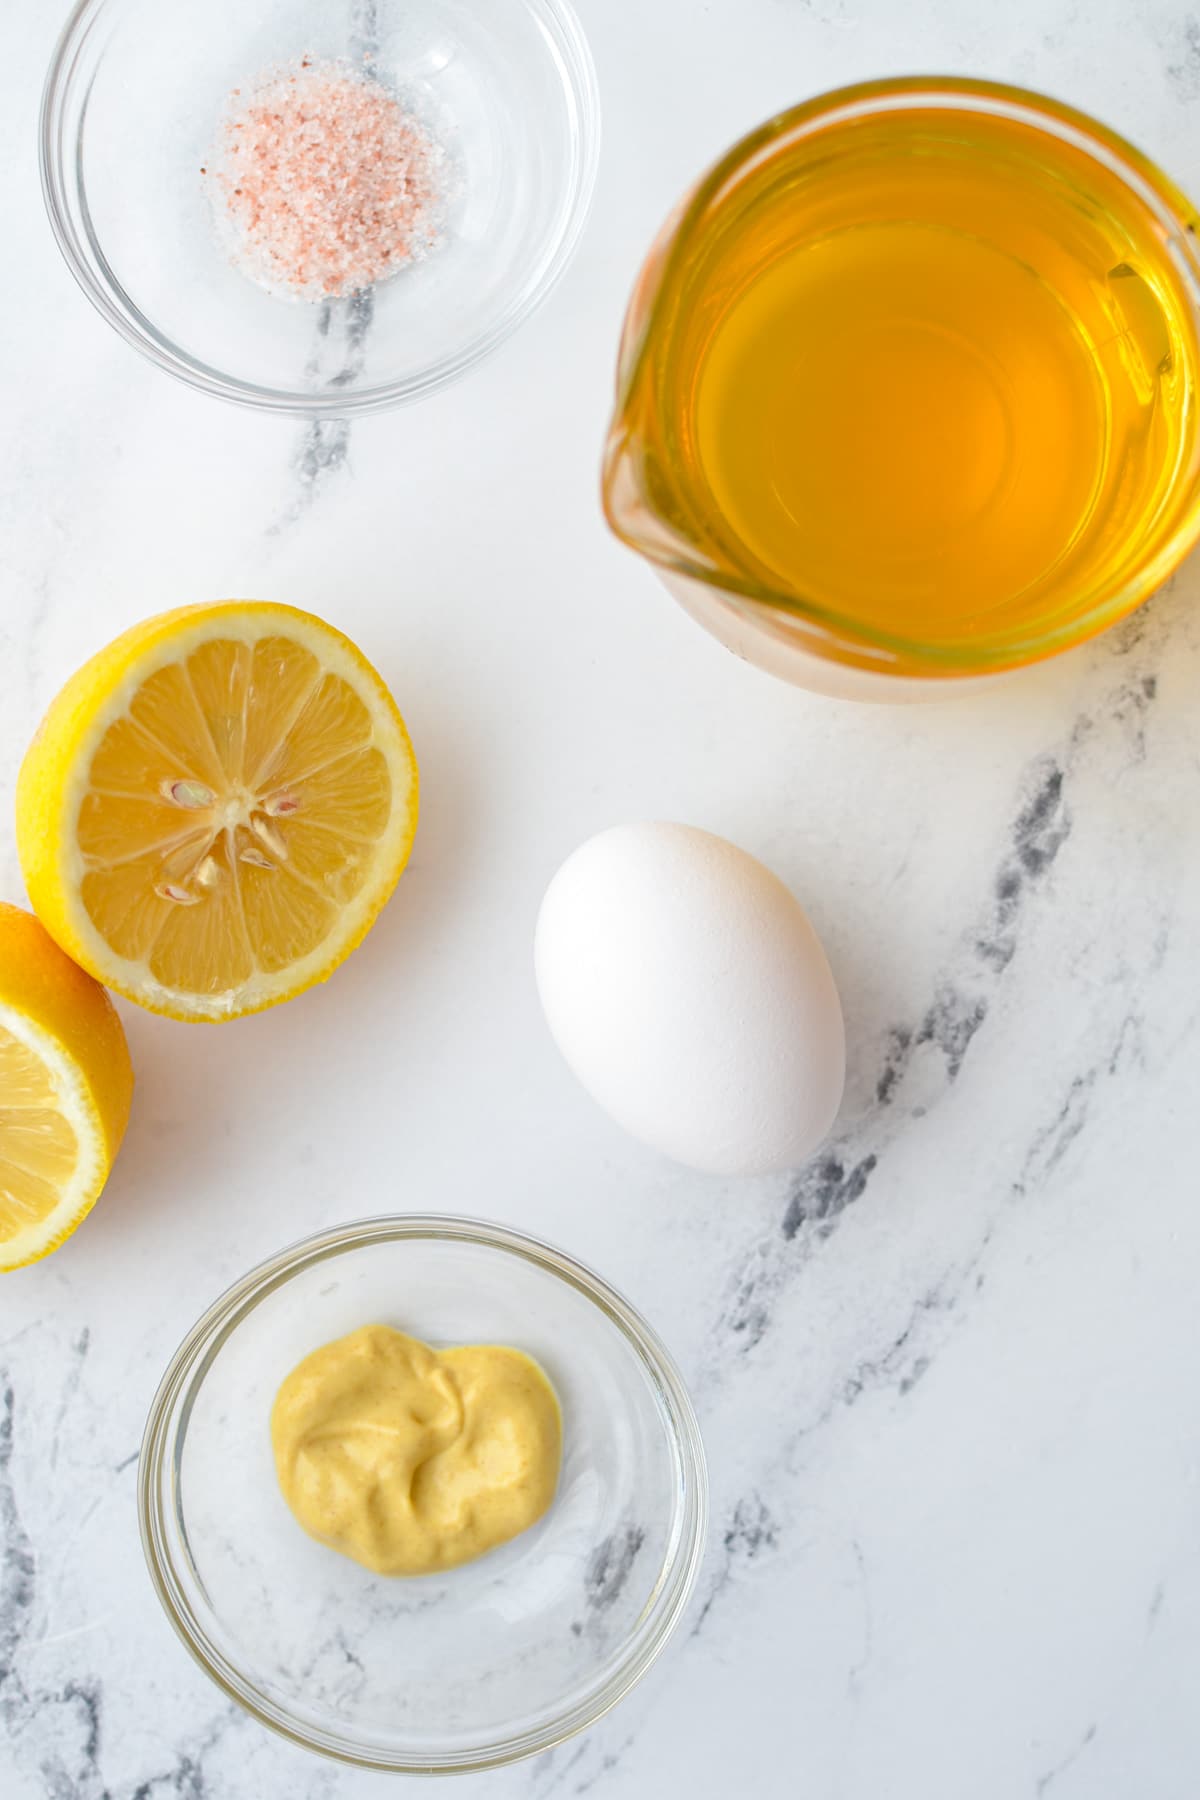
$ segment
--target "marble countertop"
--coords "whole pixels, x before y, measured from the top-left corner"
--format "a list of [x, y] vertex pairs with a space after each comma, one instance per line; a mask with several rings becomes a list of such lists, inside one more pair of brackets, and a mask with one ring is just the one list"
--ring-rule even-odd
[[[1182, 0], [928, 0], [583, 0], [604, 96], [606, 139], [595, 211], [576, 262], [546, 308], [483, 368], [418, 408], [354, 425], [306, 428], [221, 406], [172, 383], [122, 345], [71, 284], [43, 219], [35, 160], [36, 107], [59, 7], [8, 7], [0, 79], [0, 162], [10, 272], [0, 299], [0, 813], [39, 712], [78, 661], [134, 618], [182, 601], [239, 593], [292, 601], [334, 617], [379, 663], [408, 717], [422, 762], [425, 809], [413, 865], [369, 942], [324, 990], [228, 1030], [186, 1029], [125, 1007], [141, 1098], [109, 1192], [72, 1243], [0, 1290], [0, 1786], [4, 1800], [381, 1800], [405, 1783], [309, 1759], [234, 1710], [194, 1667], [161, 1614], [144, 1571], [135, 1518], [135, 1459], [149, 1399], [176, 1341], [220, 1288], [282, 1243], [365, 1210], [469, 1210], [545, 1234], [595, 1265], [650, 1314], [691, 1382], [710, 1454], [714, 1520], [692, 1614], [646, 1683], [592, 1733], [537, 1761], [460, 1784], [478, 1800], [720, 1800], [749, 1792], [770, 1800], [1193, 1800], [1200, 1787], [1200, 1520], [1198, 1131], [1200, 878], [1200, 564], [1109, 637], [972, 701], [894, 711], [816, 701], [741, 665], [698, 631], [601, 525], [595, 488], [616, 337], [632, 275], [658, 222], [690, 177], [739, 133], [786, 102], [851, 79], [924, 67], [991, 74], [1062, 94], [1138, 140], [1186, 185], [1200, 186], [1200, 23]], [[543, 886], [563, 856], [596, 828], [640, 816], [680, 817], [730, 836], [774, 866], [802, 896], [826, 942], [846, 1002], [851, 1079], [835, 1137], [796, 1179], [715, 1182], [674, 1168], [619, 1135], [571, 1079], [544, 1030], [531, 978], [531, 929]], [[8, 825], [0, 836], [0, 895], [22, 897]]]

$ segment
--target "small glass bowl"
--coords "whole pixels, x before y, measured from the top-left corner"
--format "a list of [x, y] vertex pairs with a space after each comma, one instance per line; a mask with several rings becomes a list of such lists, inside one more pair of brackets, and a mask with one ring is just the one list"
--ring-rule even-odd
[[[397, 405], [443, 386], [488, 354], [543, 300], [571, 259], [590, 201], [599, 147], [599, 107], [592, 57], [567, 0], [268, 0], [79, 0], [56, 47], [43, 96], [40, 135], [42, 185], [51, 223], [71, 271], [104, 318], [159, 367], [207, 393], [272, 412], [343, 417]], [[308, 56], [367, 68], [390, 86], [446, 152], [447, 210], [443, 239], [429, 255], [371, 290], [318, 305], [273, 297], [232, 266], [221, 248], [203, 170], [228, 96], [269, 69]]]
[[[139, 1521], [151, 1577], [172, 1625], [209, 1676], [259, 1720], [304, 1747], [350, 1763], [410, 1773], [476, 1770], [543, 1751], [595, 1722], [637, 1682], [667, 1642], [692, 1592], [702, 1556], [707, 1508], [703, 1450], [692, 1406], [668, 1352], [629, 1304], [590, 1271], [554, 1248], [499, 1226], [456, 1217], [396, 1216], [360, 1221], [307, 1239], [251, 1271], [209, 1308], [174, 1355], [152, 1405], [139, 1462]], [[437, 1576], [393, 1580], [375, 1575], [307, 1536], [292, 1517], [277, 1485], [269, 1435], [270, 1404], [284, 1375], [313, 1348], [372, 1321], [392, 1324], [433, 1343], [508, 1342], [535, 1356], [554, 1382], [564, 1413], [563, 1465], [555, 1503], [536, 1527], [474, 1563]]]

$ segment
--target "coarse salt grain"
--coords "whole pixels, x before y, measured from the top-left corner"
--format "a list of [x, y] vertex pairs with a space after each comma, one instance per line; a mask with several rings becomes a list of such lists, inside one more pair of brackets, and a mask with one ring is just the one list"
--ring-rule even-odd
[[202, 170], [210, 184], [220, 229], [232, 259], [247, 275], [271, 291], [307, 301], [346, 296], [377, 283], [427, 253], [439, 237], [444, 191], [444, 153], [384, 85], [345, 64], [304, 62], [266, 71], [255, 83], [234, 90], [219, 126], [216, 143]]

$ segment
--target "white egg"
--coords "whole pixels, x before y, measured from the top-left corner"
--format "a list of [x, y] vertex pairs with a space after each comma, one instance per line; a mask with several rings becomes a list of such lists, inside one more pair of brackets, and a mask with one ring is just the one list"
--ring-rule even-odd
[[746, 852], [706, 831], [678, 824], [646, 822], [607, 830], [578, 848], [558, 871], [544, 897], [534, 946], [537, 984], [551, 1033], [569, 1066], [596, 1102], [632, 1135], [683, 1163], [713, 1173], [760, 1173], [794, 1167], [806, 1159], [829, 1131], [841, 1100], [845, 1069], [844, 1027], [838, 993], [820, 941], [798, 901], [779, 879]]

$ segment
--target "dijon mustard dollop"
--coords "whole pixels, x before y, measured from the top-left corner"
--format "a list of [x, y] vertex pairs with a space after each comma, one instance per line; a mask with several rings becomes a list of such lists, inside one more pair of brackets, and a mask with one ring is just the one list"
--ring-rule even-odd
[[271, 1434], [280, 1488], [297, 1521], [314, 1537], [380, 1574], [414, 1577], [470, 1562], [533, 1525], [549, 1508], [556, 1490], [561, 1458], [561, 1415], [555, 1391], [537, 1362], [514, 1347], [468, 1345], [439, 1351], [389, 1326], [372, 1323], [326, 1345], [304, 1358], [282, 1383], [272, 1408]]

